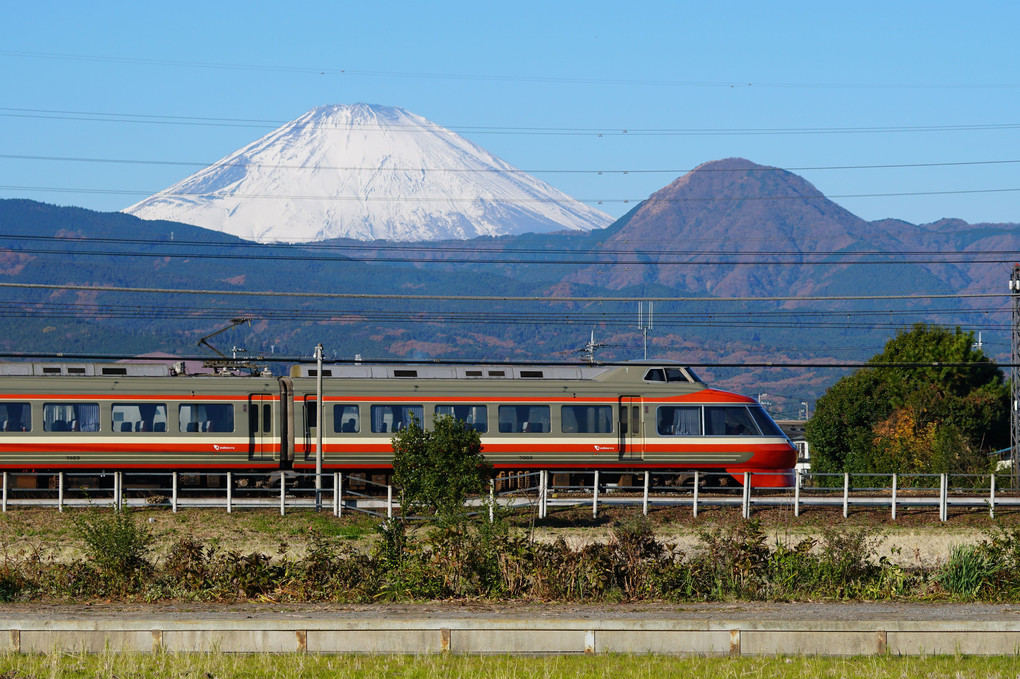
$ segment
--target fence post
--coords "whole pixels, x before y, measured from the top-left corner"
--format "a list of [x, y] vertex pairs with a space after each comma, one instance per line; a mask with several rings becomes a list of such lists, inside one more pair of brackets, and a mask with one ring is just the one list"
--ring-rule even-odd
[[495, 495], [494, 486], [495, 484], [494, 479], [490, 478], [489, 483], [489, 520], [490, 524], [494, 524], [494, 511]]
[[387, 517], [388, 519], [392, 518], [393, 514], [393, 489], [392, 485], [387, 485]]
[[286, 490], [285, 475], [281, 470], [280, 475], [280, 485], [281, 489], [280, 494], [280, 515], [285, 517], [285, 504]]
[[2, 510], [5, 514], [7, 512], [8, 500], [8, 472], [4, 471], [3, 473], [2, 502]]
[[58, 511], [63, 513], [65, 475], [64, 472], [58, 472]]
[[649, 507], [650, 478], [650, 472], [646, 469], [644, 476], [643, 503], [643, 513], [646, 517], [648, 515]]
[[597, 518], [598, 508], [599, 477], [599, 470], [596, 469], [594, 472], [593, 495], [593, 504], [592, 508], [593, 514], [593, 518]]
[[799, 518], [801, 484], [801, 473], [799, 469], [795, 469], [794, 516]]
[[693, 517], [698, 518], [698, 505], [700, 486], [700, 472], [696, 470], [694, 477], [693, 506]]
[[990, 509], [990, 518], [994, 519], [995, 505], [996, 481], [996, 477], [994, 471], [990, 476], [990, 499], [989, 503]]
[[843, 517], [844, 519], [848, 518], [849, 490], [849, 473], [844, 473], [844, 486], [843, 509]]
[[178, 472], [174, 471], [172, 474], [172, 490], [171, 503], [172, 513], [177, 513], [178, 509]]
[[750, 515], [750, 472], [744, 472], [743, 504], [743, 518], [748, 519]]
[[548, 470], [542, 469], [539, 473], [539, 519], [545, 519], [547, 515], [548, 476]]
[[940, 475], [940, 519], [942, 522], [946, 522], [948, 518], [947, 500], [948, 482], [948, 475], [944, 473]]
[[123, 473], [118, 471], [119, 472], [115, 472], [115, 503], [116, 511], [121, 512], [123, 509]]
[[894, 473], [892, 476], [892, 493], [891, 504], [892, 520], [896, 521], [897, 515], [897, 501], [898, 479], [898, 474]]
[[334, 516], [339, 518], [342, 513], [342, 472], [334, 472], [334, 485], [333, 483], [334, 493], [333, 501], [334, 507]]
[[226, 508], [228, 514], [232, 513], [232, 472], [226, 472]]

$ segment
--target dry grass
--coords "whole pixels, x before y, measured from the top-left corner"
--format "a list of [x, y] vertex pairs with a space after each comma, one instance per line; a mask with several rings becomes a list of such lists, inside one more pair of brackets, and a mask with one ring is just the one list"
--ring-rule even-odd
[[[282, 517], [274, 510], [243, 510], [228, 514], [222, 509], [185, 509], [175, 514], [165, 509], [131, 509], [138, 520], [148, 526], [156, 537], [157, 556], [182, 537], [193, 537], [209, 547], [246, 553], [303, 555], [313, 533], [345, 539], [367, 548], [375, 538], [376, 518], [353, 514], [337, 519], [327, 512], [295, 511]], [[932, 566], [945, 562], [954, 546], [979, 542], [997, 525], [1012, 526], [1020, 524], [1020, 511], [999, 511], [993, 521], [986, 510], [955, 510], [947, 523], [939, 523], [937, 510], [900, 510], [897, 521], [892, 521], [888, 509], [854, 511], [844, 520], [840, 509], [806, 509], [799, 518], [786, 509], [756, 511], [754, 515], [771, 539], [791, 543], [807, 537], [817, 537], [825, 527], [875, 526], [885, 538], [879, 553], [904, 566]], [[34, 551], [52, 560], [71, 561], [83, 556], [70, 518], [73, 509], [61, 513], [51, 508], [17, 508], [0, 515], [0, 549], [11, 555]], [[535, 523], [536, 539], [551, 540], [562, 536], [573, 546], [607, 541], [614, 523], [641, 510], [640, 508], [608, 508], [593, 519], [590, 508], [557, 509], [546, 521]], [[653, 510], [649, 516], [660, 540], [676, 544], [685, 550], [697, 547], [700, 532], [729, 527], [743, 520], [738, 508], [703, 508], [696, 519], [688, 507]], [[530, 530], [534, 517], [522, 512], [511, 519], [522, 530]]]

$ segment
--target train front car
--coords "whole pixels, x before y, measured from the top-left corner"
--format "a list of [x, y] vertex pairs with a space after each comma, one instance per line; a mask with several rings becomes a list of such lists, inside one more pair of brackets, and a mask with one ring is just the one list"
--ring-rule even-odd
[[[757, 401], [745, 396], [709, 388], [689, 369], [665, 366], [648, 368], [642, 379], [650, 385], [641, 401], [645, 431], [643, 459], [648, 466], [674, 468], [678, 465], [685, 469], [711, 472], [723, 470], [739, 483], [743, 483], [747, 472], [752, 486], [766, 488], [789, 487], [794, 484], [793, 472], [797, 461], [797, 450], [791, 441]], [[728, 482], [723, 477], [709, 475], [706, 479], [707, 483]], [[698, 387], [692, 391], [689, 386], [676, 388], [684, 384]]]
[[[775, 487], [792, 485], [792, 471], [796, 462], [796, 449], [763, 409], [753, 399], [710, 389], [690, 369], [674, 364], [635, 363], [616, 366], [464, 365], [335, 365], [323, 367], [323, 469], [386, 475], [392, 466], [392, 435], [415, 419], [429, 429], [438, 416], [453, 416], [479, 432], [485, 457], [504, 472], [546, 470], [567, 474], [598, 470], [617, 475], [622, 484], [637, 471], [694, 473], [724, 471], [724, 475], [705, 474], [705, 482], [743, 482], [745, 472], [751, 472], [752, 486]], [[294, 469], [310, 471], [315, 467], [317, 432], [315, 366], [294, 367]]]

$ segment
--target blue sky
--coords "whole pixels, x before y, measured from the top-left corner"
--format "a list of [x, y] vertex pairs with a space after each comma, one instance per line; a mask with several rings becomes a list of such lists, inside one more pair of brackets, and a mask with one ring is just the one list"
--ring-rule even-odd
[[318, 105], [363, 102], [400, 106], [458, 132], [514, 165], [615, 216], [702, 162], [734, 156], [793, 170], [865, 220], [893, 217], [920, 224], [951, 216], [974, 222], [1020, 221], [1020, 52], [1016, 41], [1020, 4], [1013, 2], [635, 2], [314, 2], [36, 2], [5, 2], [0, 39], [0, 198], [20, 197], [103, 210], [118, 210], [187, 176]]

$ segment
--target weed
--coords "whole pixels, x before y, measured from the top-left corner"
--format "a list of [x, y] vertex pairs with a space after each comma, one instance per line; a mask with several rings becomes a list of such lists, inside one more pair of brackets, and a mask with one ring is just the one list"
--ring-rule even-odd
[[996, 561], [986, 548], [980, 545], [961, 545], [953, 548], [949, 559], [936, 576], [937, 581], [950, 593], [967, 598], [974, 598], [994, 580], [1002, 565]]

